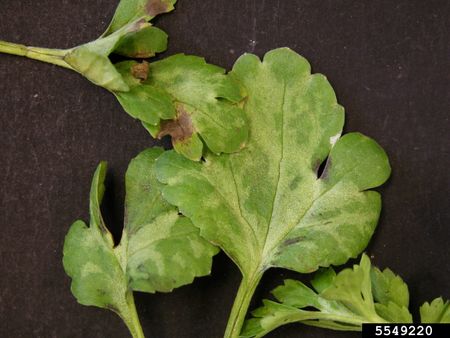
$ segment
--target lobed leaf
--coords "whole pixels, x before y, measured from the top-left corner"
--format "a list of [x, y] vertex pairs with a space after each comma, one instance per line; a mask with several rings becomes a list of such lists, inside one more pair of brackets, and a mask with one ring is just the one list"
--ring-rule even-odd
[[383, 318], [392, 322], [407, 323], [412, 322], [412, 317], [408, 310], [409, 304], [409, 293], [408, 288], [401, 278], [393, 273], [389, 268], [382, 271], [374, 267], [371, 271], [371, 276], [373, 297], [377, 302], [375, 305], [377, 311]]
[[212, 257], [218, 250], [200, 237], [199, 232], [186, 217], [180, 216], [177, 210], [162, 199], [160, 190], [161, 184], [157, 182], [154, 172], [154, 162], [163, 151], [157, 148], [144, 151], [131, 161], [126, 176], [125, 224], [120, 244], [115, 247], [112, 237], [101, 216], [100, 205], [103, 195], [106, 164], [101, 162], [95, 173], [92, 184], [90, 202], [90, 211], [91, 219], [89, 227], [81, 221], [74, 222], [65, 240], [63, 261], [66, 272], [72, 279], [71, 291], [81, 304], [111, 309], [118, 313], [126, 322], [130, 322], [132, 290], [148, 292], [168, 292], [175, 288], [192, 282], [195, 277], [210, 274]]
[[372, 268], [369, 258], [364, 254], [359, 265], [354, 265], [352, 269], [344, 269], [336, 275], [332, 269], [320, 271], [313, 279], [315, 285], [319, 285], [320, 291], [316, 292], [301, 282], [292, 280], [285, 280], [283, 285], [278, 287], [272, 292], [279, 303], [267, 300], [263, 300], [263, 306], [252, 312], [253, 318], [247, 321], [241, 337], [260, 337], [277, 328], [288, 323], [300, 322], [304, 324], [337, 330], [360, 331], [363, 323], [412, 323], [412, 317], [407, 308], [393, 301], [397, 296], [384, 292], [380, 299], [380, 290], [402, 290], [404, 302], [404, 293], [408, 293], [406, 284], [390, 270], [381, 271], [376, 268]]
[[203, 140], [209, 149], [215, 153], [229, 153], [237, 151], [244, 146], [247, 139], [248, 129], [242, 110], [237, 105], [243, 97], [238, 85], [228, 76], [222, 68], [206, 63], [203, 58], [180, 54], [149, 64], [142, 64], [132, 61], [123, 62], [116, 66], [131, 89], [127, 92], [120, 92], [116, 93], [117, 98], [127, 112], [132, 116], [141, 120], [146, 128], [154, 137], [159, 138], [170, 134], [175, 150], [192, 160], [199, 160], [203, 153]]
[[103, 35], [104, 37], [113, 33], [129, 23], [144, 18], [147, 22], [158, 15], [172, 11], [177, 0], [121, 0], [116, 10], [113, 18], [108, 28]]
[[450, 323], [450, 300], [444, 300], [440, 297], [435, 299], [431, 303], [425, 302], [420, 308], [420, 315], [422, 323]]
[[[231, 77], [243, 85], [248, 96], [244, 104], [244, 111], [250, 126], [248, 146], [238, 153], [218, 155], [206, 153], [205, 163], [194, 163], [172, 152], [167, 152], [158, 159], [156, 167], [158, 179], [166, 185], [163, 189], [163, 198], [175, 205], [201, 229], [202, 236], [221, 247], [239, 267], [245, 279], [249, 280], [271, 267], [282, 267], [305, 273], [313, 271], [319, 267], [342, 263], [361, 252], [367, 244], [376, 226], [381, 206], [379, 193], [367, 190], [381, 185], [389, 177], [390, 169], [386, 155], [379, 145], [369, 138], [357, 133], [348, 134], [341, 138], [344, 115], [343, 108], [337, 104], [334, 92], [324, 75], [310, 75], [310, 66], [306, 60], [291, 50], [284, 48], [267, 53], [262, 63], [255, 55], [248, 54], [241, 57], [234, 66]], [[327, 166], [320, 178], [316, 171], [328, 155]]]
[[160, 29], [152, 26], [148, 26], [138, 31], [130, 33], [124, 36], [114, 50], [115, 53], [126, 57], [137, 58], [148, 58], [153, 56], [157, 53], [164, 52], [167, 48], [168, 35]]

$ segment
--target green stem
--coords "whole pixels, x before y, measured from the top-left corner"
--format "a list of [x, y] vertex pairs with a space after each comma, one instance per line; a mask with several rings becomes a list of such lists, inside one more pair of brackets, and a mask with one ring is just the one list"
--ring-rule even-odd
[[0, 52], [14, 55], [23, 56], [32, 59], [38, 60], [44, 62], [54, 64], [66, 68], [74, 70], [69, 64], [65, 62], [64, 57], [67, 54], [68, 50], [50, 49], [43, 48], [33, 47], [2, 41], [0, 39]]
[[228, 321], [225, 333], [224, 338], [238, 338], [242, 329], [243, 324], [247, 313], [250, 302], [263, 273], [259, 272], [254, 274], [252, 278], [243, 278], [239, 287]]
[[122, 310], [119, 314], [125, 323], [129, 330], [133, 338], [145, 338], [139, 319], [136, 309], [133, 294], [131, 290], [126, 293], [127, 311]]

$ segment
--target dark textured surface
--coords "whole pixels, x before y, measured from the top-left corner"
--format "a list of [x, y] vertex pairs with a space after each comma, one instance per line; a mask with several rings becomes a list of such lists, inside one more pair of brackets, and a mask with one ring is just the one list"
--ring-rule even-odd
[[[450, 41], [448, 32], [450, 12], [448, 1], [399, 0], [371, 1], [342, 1], [180, 0], [176, 11], [157, 20], [157, 24], [170, 34], [170, 49], [165, 55], [182, 52], [204, 56], [209, 61], [228, 68], [242, 52], [253, 52], [260, 55], [275, 47], [288, 46], [308, 58], [314, 71], [326, 74], [334, 87], [340, 103], [347, 109], [346, 130], [362, 132], [376, 139], [388, 152], [393, 169], [392, 178], [382, 189], [384, 207], [379, 227], [368, 249], [378, 266], [391, 268], [402, 276], [410, 286], [412, 309], [416, 316], [419, 303], [441, 295], [450, 298], [450, 252], [448, 244], [450, 235], [449, 186]], [[71, 222], [77, 218], [88, 219], [88, 192], [92, 173], [100, 159], [108, 160], [111, 168], [105, 209], [114, 234], [120, 233], [123, 193], [123, 175], [129, 160], [146, 147], [156, 144], [139, 124], [124, 114], [112, 95], [72, 72], [53, 66], [11, 56], [0, 55], [0, 184], [1, 190], [0, 201], [0, 337], [127, 337], [127, 330], [113, 312], [77, 305], [69, 290], [70, 280], [65, 276], [61, 262], [62, 242]], [[221, 337], [239, 280], [239, 272], [223, 254], [216, 257], [212, 277], [203, 278], [170, 294], [136, 295], [138, 308], [143, 326], [149, 337]], [[94, 38], [105, 28], [118, 1], [95, 0], [24, 0], [20, 1], [0, 0], [0, 39], [46, 47], [66, 48]], [[292, 325], [276, 330], [268, 337], [359, 337], [357, 333], [342, 333]], [[265, 276], [256, 294], [254, 306], [287, 276], [298, 276], [281, 270], [271, 270]]]

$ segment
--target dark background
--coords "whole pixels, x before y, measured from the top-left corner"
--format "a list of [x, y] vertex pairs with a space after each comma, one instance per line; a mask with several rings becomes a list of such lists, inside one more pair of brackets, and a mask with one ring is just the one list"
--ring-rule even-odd
[[[170, 34], [170, 48], [163, 56], [181, 52], [204, 56], [208, 61], [229, 69], [242, 52], [253, 52], [260, 56], [276, 47], [289, 46], [311, 61], [314, 72], [326, 73], [347, 113], [345, 131], [359, 131], [376, 139], [387, 150], [393, 169], [392, 177], [381, 189], [384, 207], [378, 229], [367, 251], [379, 267], [389, 267], [403, 277], [410, 286], [412, 312], [417, 317], [419, 304], [439, 296], [450, 298], [449, 201], [449, 150], [450, 74], [449, 1], [348, 1], [180, 0], [176, 11], [157, 19], [155, 23]], [[0, 165], [0, 270], [0, 337], [128, 337], [126, 328], [115, 314], [105, 310], [78, 305], [69, 290], [70, 280], [64, 273], [61, 262], [63, 239], [70, 225], [77, 218], [88, 220], [88, 196], [91, 176], [99, 160], [107, 160], [110, 165], [105, 211], [110, 225], [116, 235], [120, 233], [123, 202], [123, 176], [129, 160], [145, 148], [156, 144], [138, 123], [124, 113], [112, 95], [72, 72], [58, 67], [16, 57], [0, 55], [0, 128], [1, 142]], [[215, 257], [212, 277], [197, 279], [194, 284], [180, 288], [169, 294], [135, 294], [143, 328], [149, 337], [221, 337], [240, 278], [238, 270], [223, 253]], [[96, 0], [24, 0], [18, 1], [0, 0], [0, 39], [45, 47], [66, 48], [94, 39], [105, 29], [118, 1]], [[293, 324], [279, 329], [268, 337], [358, 337], [359, 333], [340, 333]], [[256, 293], [253, 308], [284, 278], [300, 276], [281, 270], [268, 271]]]

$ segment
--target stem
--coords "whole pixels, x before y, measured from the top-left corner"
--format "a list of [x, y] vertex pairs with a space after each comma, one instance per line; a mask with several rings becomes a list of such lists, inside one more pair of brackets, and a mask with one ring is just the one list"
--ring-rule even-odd
[[145, 338], [139, 319], [136, 309], [133, 295], [133, 291], [129, 290], [126, 295], [127, 307], [126, 312], [124, 308], [119, 314], [125, 323], [129, 330], [133, 338]]
[[74, 70], [69, 64], [65, 62], [64, 57], [67, 54], [68, 50], [52, 49], [41, 48], [35, 47], [30, 47], [23, 45], [2, 41], [0, 39], [0, 52], [14, 55], [23, 56], [32, 59], [38, 60], [44, 62], [54, 64], [66, 68]]
[[255, 273], [252, 278], [243, 278], [241, 282], [229, 317], [225, 333], [224, 338], [238, 338], [242, 329], [243, 324], [247, 313], [250, 302], [258, 284], [262, 276], [263, 272]]

